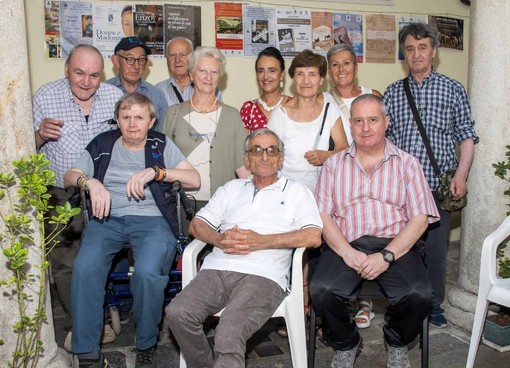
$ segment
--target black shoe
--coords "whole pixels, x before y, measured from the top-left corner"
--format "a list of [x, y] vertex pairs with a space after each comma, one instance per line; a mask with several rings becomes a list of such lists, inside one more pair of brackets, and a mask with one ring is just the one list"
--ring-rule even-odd
[[136, 359], [135, 368], [155, 368], [154, 355], [154, 347], [153, 347], [146, 350], [139, 350], [137, 349], [136, 355]]
[[430, 312], [429, 318], [429, 322], [433, 325], [439, 328], [443, 328], [447, 327], [447, 321], [443, 314], [444, 310], [441, 308], [432, 308]]
[[95, 360], [83, 359], [79, 360], [79, 368], [108, 368], [109, 366], [108, 362], [101, 353], [99, 359]]

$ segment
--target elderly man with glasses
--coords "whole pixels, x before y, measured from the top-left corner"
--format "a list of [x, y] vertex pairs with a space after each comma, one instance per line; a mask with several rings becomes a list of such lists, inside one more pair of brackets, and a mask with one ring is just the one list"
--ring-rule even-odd
[[153, 130], [159, 131], [161, 126], [161, 122], [168, 106], [165, 96], [161, 90], [141, 78], [149, 63], [148, 55], [151, 55], [151, 49], [135, 37], [126, 37], [121, 39], [114, 49], [114, 54], [111, 58], [113, 64], [115, 68], [119, 72], [118, 76], [111, 78], [105, 82], [120, 88], [125, 93], [129, 93], [138, 92], [148, 97], [156, 108], [157, 112], [156, 122], [154, 125]]
[[[291, 263], [292, 249], [298, 247], [316, 247], [320, 245], [322, 222], [312, 193], [305, 185], [278, 175], [278, 170], [283, 163], [284, 149], [283, 144], [276, 134], [267, 128], [252, 132], [246, 139], [244, 147], [246, 168], [253, 172], [250, 178], [232, 180], [216, 191], [206, 206], [197, 213], [190, 226], [190, 233], [195, 237], [214, 246], [213, 251], [206, 257], [199, 273], [166, 308], [165, 324], [169, 325], [179, 345], [188, 367], [245, 367], [246, 341], [269, 319], [285, 297]], [[207, 316], [218, 312], [224, 309], [215, 332], [214, 357], [203, 329], [202, 324]]]

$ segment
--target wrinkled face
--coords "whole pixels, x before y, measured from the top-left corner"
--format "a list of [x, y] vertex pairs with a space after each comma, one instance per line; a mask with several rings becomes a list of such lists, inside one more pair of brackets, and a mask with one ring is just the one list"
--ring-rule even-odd
[[331, 78], [336, 86], [341, 87], [346, 87], [352, 85], [354, 82], [355, 77], [357, 73], [357, 65], [353, 59], [352, 54], [348, 51], [343, 51], [335, 53], [330, 59], [329, 64], [329, 71]]
[[267, 93], [271, 93], [278, 90], [281, 81], [283, 81], [284, 75], [283, 71], [281, 70], [280, 63], [276, 58], [269, 56], [262, 56], [258, 61], [256, 67], [257, 80], [260, 87], [263, 91]]
[[121, 19], [123, 32], [126, 37], [131, 36], [133, 36], [133, 24], [132, 13], [131, 11], [127, 11], [122, 15]]
[[176, 40], [171, 42], [170, 46], [167, 51], [167, 64], [169, 72], [172, 76], [177, 77], [188, 76], [188, 58], [189, 54], [193, 51], [189, 44], [185, 41], [181, 40]]
[[[250, 152], [246, 152], [244, 158], [246, 168], [250, 170], [255, 177], [259, 177], [276, 176], [279, 168], [283, 165], [283, 154], [280, 153], [275, 156], [269, 156], [264, 150], [261, 156], [257, 156]], [[254, 137], [250, 143], [250, 149], [257, 146], [265, 149], [270, 147], [278, 149], [278, 140], [272, 134], [264, 134]]]
[[356, 103], [351, 106], [351, 119], [350, 117], [351, 131], [352, 135], [357, 147], [365, 151], [376, 150], [384, 146], [385, 142], [385, 134], [389, 124], [389, 117], [383, 115], [381, 104], [375, 101], [364, 100], [360, 102]]
[[65, 66], [65, 75], [69, 82], [72, 93], [77, 103], [83, 102], [87, 102], [93, 97], [100, 85], [103, 68], [103, 61], [102, 57], [92, 50], [84, 49], [78, 49], [73, 55], [71, 59]]
[[319, 88], [323, 84], [323, 79], [320, 75], [318, 67], [298, 67], [295, 68], [293, 80], [296, 88], [296, 93], [301, 96], [305, 97], [309, 97], [317, 95]]
[[148, 105], [143, 105], [133, 104], [128, 108], [120, 107], [117, 118], [118, 126], [122, 133], [122, 138], [124, 142], [128, 143], [128, 145], [144, 145], [149, 130], [152, 126], [156, 118], [150, 118], [150, 111]]
[[217, 87], [219, 82], [220, 76], [220, 64], [215, 58], [207, 56], [203, 56], [197, 60], [195, 67], [192, 73], [192, 77], [194, 84], [194, 88], [201, 92], [206, 94], [215, 93]]
[[433, 58], [436, 56], [437, 51], [438, 50], [432, 47], [432, 40], [429, 38], [425, 38], [418, 40], [413, 37], [414, 36], [408, 35], [404, 42], [404, 54], [406, 62], [412, 74], [426, 74], [431, 71]]
[[[119, 76], [121, 80], [131, 84], [136, 84], [141, 79], [144, 72], [148, 64], [148, 61], [144, 66], [140, 66], [139, 62], [137, 61], [130, 65], [127, 62], [123, 57], [127, 58], [130, 57], [137, 59], [142, 58], [147, 58], [145, 50], [141, 47], [136, 47], [132, 49], [127, 51], [123, 50], [119, 51], [112, 59], [114, 65], [119, 71]], [[118, 55], [122, 56], [121, 58]]]

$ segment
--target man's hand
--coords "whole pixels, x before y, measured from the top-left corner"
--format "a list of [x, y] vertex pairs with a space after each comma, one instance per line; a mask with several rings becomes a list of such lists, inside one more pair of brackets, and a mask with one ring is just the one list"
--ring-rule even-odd
[[110, 204], [110, 193], [99, 180], [95, 179], [88, 179], [87, 182], [87, 186], [89, 189], [90, 198], [91, 198], [92, 215], [99, 219], [109, 216]]
[[454, 176], [451, 181], [450, 185], [450, 189], [452, 194], [452, 199], [457, 200], [463, 197], [467, 192], [467, 176], [462, 174], [458, 169], [456, 173]]
[[360, 274], [362, 269], [362, 265], [365, 261], [367, 259], [367, 255], [364, 253], [352, 247], [343, 252], [341, 256], [346, 264], [351, 268], [357, 272], [359, 274]]
[[377, 253], [368, 255], [365, 261], [361, 265], [361, 269], [359, 273], [361, 277], [367, 280], [374, 280], [380, 275], [388, 269], [389, 263], [384, 260], [382, 253]]
[[332, 152], [328, 151], [320, 150], [310, 150], [312, 151], [307, 151], [304, 156], [305, 158], [311, 165], [316, 166], [320, 166], [331, 156]]
[[221, 234], [221, 239], [220, 241], [223, 252], [229, 254], [246, 255], [251, 253], [248, 237], [245, 233], [247, 231], [241, 231], [236, 224], [232, 229], [228, 230]]
[[37, 131], [37, 135], [44, 141], [52, 140], [56, 140], [60, 138], [61, 134], [60, 128], [65, 124], [62, 120], [57, 120], [49, 118], [44, 118], [41, 122], [39, 130]]
[[145, 169], [132, 175], [128, 182], [126, 186], [126, 191], [128, 198], [134, 197], [133, 198], [138, 201], [145, 197], [145, 192], [144, 192], [146, 184], [154, 179], [155, 175], [154, 169], [150, 168]]

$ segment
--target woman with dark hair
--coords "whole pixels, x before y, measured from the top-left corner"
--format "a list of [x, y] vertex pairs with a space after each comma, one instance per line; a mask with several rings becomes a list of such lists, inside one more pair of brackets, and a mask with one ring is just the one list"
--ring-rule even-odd
[[282, 94], [283, 82], [285, 74], [285, 65], [284, 60], [279, 50], [273, 47], [267, 47], [258, 54], [255, 65], [255, 69], [257, 77], [257, 81], [262, 93], [258, 99], [246, 101], [240, 110], [241, 118], [244, 124], [246, 134], [265, 127], [272, 112], [276, 108], [287, 102], [291, 97]]
[[347, 148], [348, 144], [344, 128], [345, 123], [341, 117], [341, 112], [326, 101], [324, 94], [318, 91], [327, 74], [327, 63], [324, 57], [309, 50], [304, 50], [293, 59], [289, 72], [296, 88], [296, 96], [274, 110], [271, 116], [267, 127], [277, 133], [287, 147], [282, 170], [282, 174], [289, 178], [302, 182], [314, 191], [321, 166], [334, 152]]

